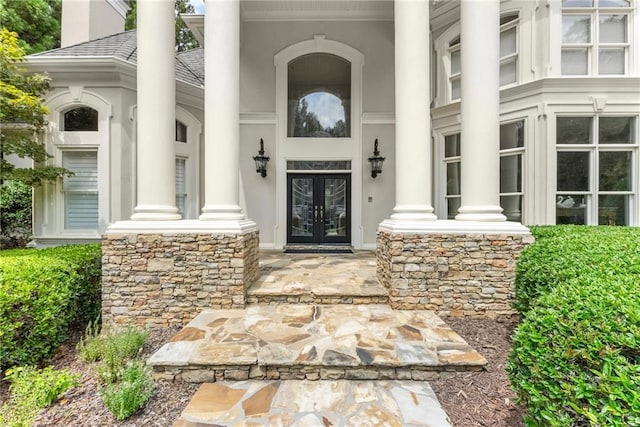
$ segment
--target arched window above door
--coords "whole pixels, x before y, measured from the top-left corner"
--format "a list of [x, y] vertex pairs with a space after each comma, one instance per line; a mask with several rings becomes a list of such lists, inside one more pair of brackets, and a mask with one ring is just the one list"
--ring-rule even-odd
[[297, 57], [288, 63], [288, 88], [287, 92], [288, 110], [287, 137], [317, 137], [338, 138], [351, 137], [351, 62], [336, 55], [325, 53], [312, 53]]

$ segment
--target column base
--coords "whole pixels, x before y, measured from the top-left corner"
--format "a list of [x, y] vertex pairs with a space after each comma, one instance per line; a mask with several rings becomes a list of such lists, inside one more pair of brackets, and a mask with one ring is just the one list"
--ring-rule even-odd
[[212, 206], [207, 206], [203, 207], [202, 212], [199, 218], [200, 221], [240, 221], [246, 218], [242, 211], [241, 207], [237, 205], [214, 205]]
[[429, 205], [403, 205], [401, 206], [396, 206], [393, 210], [393, 212], [390, 219], [403, 222], [411, 222], [434, 221], [438, 218], [436, 216], [433, 212], [433, 208]]
[[397, 309], [421, 309], [434, 310], [437, 314], [447, 316], [461, 316], [490, 318], [515, 314], [512, 305], [515, 295], [514, 285], [516, 261], [520, 253], [533, 239], [527, 228], [518, 223], [503, 222], [499, 223], [476, 222], [438, 221], [419, 230], [399, 227], [388, 220], [380, 225], [377, 237], [377, 275], [380, 282], [388, 290], [391, 306]]
[[103, 238], [103, 323], [108, 324], [127, 324], [132, 323], [154, 327], [183, 326], [205, 308], [243, 308], [246, 303], [246, 289], [259, 277], [259, 233], [254, 221], [245, 220], [225, 223], [193, 221], [173, 221], [160, 223], [151, 221], [123, 221], [110, 226]]
[[500, 206], [464, 206], [458, 209], [459, 213], [455, 216], [455, 220], [460, 221], [496, 222], [502, 221], [506, 221], [506, 216], [502, 214], [503, 210]]
[[131, 217], [131, 220], [136, 221], [172, 221], [181, 220], [181, 216], [177, 208], [173, 206], [155, 205], [141, 205], [134, 208], [134, 213]]

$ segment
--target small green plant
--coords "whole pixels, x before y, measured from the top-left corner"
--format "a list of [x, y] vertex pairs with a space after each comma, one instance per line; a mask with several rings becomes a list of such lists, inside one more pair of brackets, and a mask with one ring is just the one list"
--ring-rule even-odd
[[28, 426], [41, 409], [52, 404], [64, 393], [72, 387], [78, 385], [80, 375], [71, 373], [67, 370], [54, 370], [51, 366], [40, 370], [33, 367], [18, 367], [7, 370], [5, 379], [10, 380], [10, 397], [0, 410], [0, 425], [14, 427]]
[[123, 368], [127, 362], [134, 359], [140, 352], [148, 336], [148, 332], [137, 327], [127, 326], [127, 327], [110, 331], [101, 338], [101, 343], [95, 343], [96, 349], [99, 353], [98, 361], [100, 360], [97, 371], [98, 375], [103, 382], [110, 384], [118, 382], [123, 372]]
[[104, 388], [100, 389], [100, 395], [105, 405], [114, 415], [119, 420], [123, 420], [135, 413], [138, 409], [142, 407], [151, 395], [154, 383], [150, 373], [142, 361], [136, 360], [127, 364], [122, 371], [119, 383], [106, 384]]
[[85, 330], [85, 336], [81, 338], [76, 347], [78, 351], [81, 360], [88, 363], [95, 362], [99, 360], [102, 354], [104, 345], [104, 337], [100, 336], [101, 325], [99, 317], [91, 323], [90, 321]]

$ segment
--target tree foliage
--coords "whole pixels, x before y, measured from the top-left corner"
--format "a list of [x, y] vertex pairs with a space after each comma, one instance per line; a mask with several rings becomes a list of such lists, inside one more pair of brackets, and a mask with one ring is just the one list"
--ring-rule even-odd
[[18, 34], [19, 40], [19, 45], [27, 55], [59, 47], [60, 41], [61, 0], [0, 0], [0, 22], [2, 27]]
[[[175, 12], [176, 12], [175, 29], [175, 44], [177, 52], [185, 51], [199, 46], [196, 39], [185, 24], [180, 15], [187, 13], [194, 13], [195, 11], [194, 7], [186, 0], [174, 0]], [[130, 4], [130, 9], [127, 14], [125, 22], [125, 30], [136, 29], [137, 5], [137, 0], [132, 0]]]
[[22, 158], [32, 158], [36, 164], [44, 163], [49, 157], [40, 138], [47, 123], [45, 116], [48, 111], [42, 104], [44, 94], [49, 90], [49, 80], [47, 76], [42, 74], [26, 74], [20, 65], [24, 58], [24, 51], [19, 45], [18, 35], [3, 28], [0, 33], [0, 179], [20, 181], [30, 186], [39, 185], [46, 181], [52, 181], [58, 177], [69, 173], [66, 169], [53, 166], [43, 166], [32, 169], [28, 168], [17, 168], [6, 160], [7, 155], [14, 154]]

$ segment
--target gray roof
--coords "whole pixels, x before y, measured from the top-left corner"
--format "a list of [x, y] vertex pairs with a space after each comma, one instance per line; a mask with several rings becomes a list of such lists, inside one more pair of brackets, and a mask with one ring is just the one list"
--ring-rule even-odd
[[[137, 40], [136, 29], [120, 33], [78, 44], [34, 54], [29, 57], [80, 57], [84, 58], [101, 57], [114, 57], [135, 64], [137, 59]], [[204, 52], [202, 48], [196, 48], [186, 51], [176, 53], [176, 79], [197, 86], [204, 86]]]

